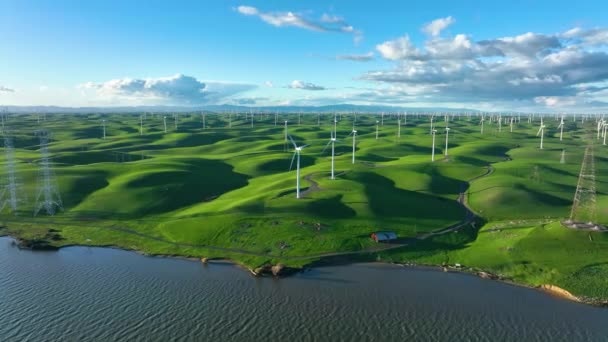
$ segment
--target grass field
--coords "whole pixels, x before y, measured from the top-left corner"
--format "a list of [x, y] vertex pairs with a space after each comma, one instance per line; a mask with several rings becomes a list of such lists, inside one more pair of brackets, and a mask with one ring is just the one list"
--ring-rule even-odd
[[[330, 150], [323, 151], [333, 127], [333, 114], [303, 114], [298, 125], [298, 114], [279, 114], [276, 127], [274, 114], [257, 114], [252, 125], [246, 114], [234, 115], [205, 114], [205, 128], [201, 114], [180, 114], [176, 128], [174, 117], [167, 113], [167, 134], [164, 130], [163, 114], [147, 114], [140, 135], [139, 114], [83, 115], [54, 114], [39, 122], [34, 115], [9, 116], [5, 124], [7, 135], [13, 137], [20, 200], [17, 214], [3, 208], [1, 234], [45, 241], [57, 246], [72, 244], [121, 247], [153, 254], [227, 258], [251, 268], [279, 263], [298, 268], [334, 254], [360, 252], [366, 257], [390, 261], [427, 264], [458, 263], [494, 272], [528, 285], [555, 284], [585, 297], [608, 298], [606, 278], [608, 271], [608, 234], [569, 230], [558, 223], [569, 216], [589, 131], [594, 131], [595, 120], [566, 122], [563, 141], [559, 141], [558, 122], [545, 117], [546, 131], [544, 149], [539, 150], [538, 118], [530, 125], [523, 116], [511, 134], [506, 124], [499, 133], [497, 124], [487, 120], [481, 135], [478, 117], [454, 117], [450, 123], [449, 157], [444, 157], [445, 134], [443, 117], [436, 118], [436, 161], [432, 163], [429, 117], [410, 115], [397, 138], [397, 117], [386, 115], [376, 140], [376, 115], [338, 116], [336, 154], [336, 180], [330, 180]], [[53, 135], [48, 150], [64, 210], [51, 217], [43, 212], [33, 215], [39, 190], [40, 146], [35, 131], [44, 128]], [[595, 147], [597, 201], [596, 222], [608, 225], [608, 149], [598, 141]], [[298, 144], [310, 144], [302, 153], [302, 199], [295, 199], [295, 170], [289, 170], [293, 149], [284, 139], [284, 120], [288, 120], [288, 132]], [[467, 211], [458, 201], [461, 192], [467, 193], [462, 197], [477, 216], [479, 230], [469, 225], [450, 233], [421, 240], [410, 239], [466, 221]], [[405, 243], [382, 253], [368, 235], [375, 230], [394, 230]], [[357, 130], [356, 163], [352, 165], [352, 138], [347, 136], [355, 123]], [[6, 185], [7, 159], [3, 154], [1, 181]], [[102, 139], [101, 119], [106, 119], [106, 139]], [[565, 163], [559, 162], [565, 149]]]

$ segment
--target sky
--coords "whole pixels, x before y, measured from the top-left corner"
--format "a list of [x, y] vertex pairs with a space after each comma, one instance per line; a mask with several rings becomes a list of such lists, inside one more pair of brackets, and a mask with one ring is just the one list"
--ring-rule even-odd
[[161, 105], [195, 106], [221, 104], [253, 106], [355, 104], [371, 104], [412, 107], [451, 107], [495, 111], [608, 112], [608, 1], [383, 1], [145, 1], [49, 1], [1, 0], [0, 5], [0, 105], [114, 106]]

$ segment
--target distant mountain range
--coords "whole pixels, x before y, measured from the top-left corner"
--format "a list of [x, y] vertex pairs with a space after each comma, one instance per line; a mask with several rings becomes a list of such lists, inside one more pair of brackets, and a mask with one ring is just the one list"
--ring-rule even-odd
[[241, 112], [246, 111], [293, 112], [312, 113], [323, 112], [321, 113], [336, 112], [416, 112], [478, 112], [478, 110], [465, 108], [421, 107], [404, 107], [369, 105], [336, 104], [338, 105], [314, 106], [268, 106], [254, 107], [231, 105], [212, 105], [191, 107], [179, 106], [130, 106], [108, 107], [70, 107], [48, 106], [0, 106], [0, 110], [6, 109], [10, 113], [97, 113], [123, 113], [146, 112], [197, 112], [201, 111], [212, 112], [237, 111]]

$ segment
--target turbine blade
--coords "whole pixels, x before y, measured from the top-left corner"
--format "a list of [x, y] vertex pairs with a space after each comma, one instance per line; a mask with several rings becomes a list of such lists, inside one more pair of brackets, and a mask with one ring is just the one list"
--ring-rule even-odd
[[291, 163], [290, 164], [289, 171], [291, 171], [293, 166], [293, 163], [295, 159], [297, 152], [295, 152], [292, 157]]
[[543, 128], [542, 126], [541, 126], [538, 131], [536, 135], [537, 136], [539, 136]]
[[321, 153], [323, 154], [330, 145], [332, 143], [331, 139], [326, 145], [322, 151]]
[[289, 139], [292, 143], [295, 149], [296, 147], [297, 149], [297, 146], [295, 142], [291, 136], [289, 134], [288, 138], [289, 136]]

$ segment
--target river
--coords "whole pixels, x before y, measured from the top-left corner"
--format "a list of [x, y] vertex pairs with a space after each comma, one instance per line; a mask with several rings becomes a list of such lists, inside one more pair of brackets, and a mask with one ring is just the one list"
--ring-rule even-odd
[[39, 252], [18, 249], [9, 238], [0, 238], [0, 341], [318, 341], [461, 341], [606, 341], [608, 337], [608, 310], [567, 301], [533, 290], [462, 274], [381, 264], [358, 264], [317, 268], [285, 279], [256, 278], [237, 266], [226, 263], [202, 264], [198, 261], [144, 256], [131, 252], [107, 248], [69, 247], [57, 251]]

